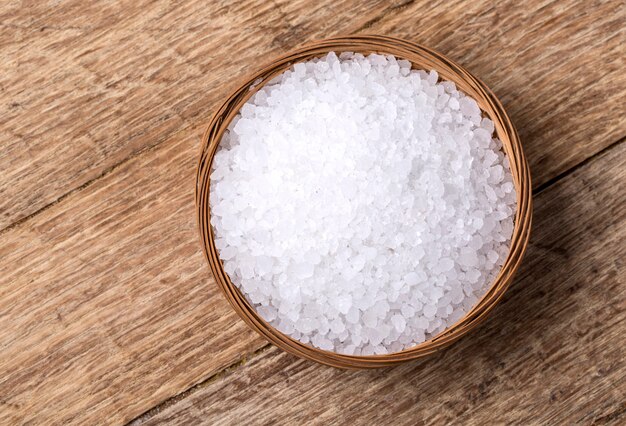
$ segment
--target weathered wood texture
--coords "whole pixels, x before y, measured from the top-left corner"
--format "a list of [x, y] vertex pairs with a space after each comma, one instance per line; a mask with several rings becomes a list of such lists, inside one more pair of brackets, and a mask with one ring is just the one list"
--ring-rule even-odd
[[516, 283], [485, 325], [450, 348], [424, 361], [381, 371], [341, 371], [297, 359], [273, 347], [246, 364], [194, 390], [181, 401], [163, 409], [153, 417], [140, 419], [135, 424], [241, 424], [241, 418], [248, 424], [540, 424], [587, 424], [612, 420], [617, 423], [626, 421], [626, 263], [626, 192], [616, 190], [626, 182], [626, 144], [622, 144], [539, 194], [536, 200], [536, 234]]
[[[522, 140], [533, 140], [527, 151], [537, 182], [542, 182], [582, 160], [616, 138], [626, 118], [620, 108], [626, 88], [623, 75], [626, 14], [622, 1], [504, 1], [500, 2], [456, 1], [355, 2], [350, 0], [313, 2], [303, 0], [278, 2], [254, 1], [171, 2], [163, 1], [88, 2], [75, 0], [60, 2], [8, 2], [0, 6], [0, 136], [4, 142], [0, 145], [0, 229], [37, 211], [110, 170], [126, 158], [162, 143], [179, 130], [204, 120], [229, 87], [228, 78], [258, 66], [261, 60], [308, 40], [340, 33], [380, 32], [419, 41], [455, 58], [490, 84], [501, 97], [521, 131]], [[586, 122], [603, 121], [603, 126], [579, 126], [583, 116]]]
[[152, 404], [191, 385], [197, 380], [238, 359], [240, 355], [256, 348], [262, 341], [235, 318], [214, 287], [199, 248], [193, 208], [193, 171], [196, 161], [186, 148], [194, 144], [200, 132], [190, 132], [186, 137], [174, 140], [170, 151], [146, 154], [59, 205], [33, 218], [28, 224], [5, 235], [0, 250], [0, 423], [34, 420], [38, 423], [53, 419], [58, 422], [96, 420], [118, 423], [142, 412]]
[[[289, 48], [284, 36], [301, 31], [308, 38], [355, 27], [378, 15], [385, 6], [371, 0], [363, 2], [343, 1], [310, 2], [305, 0], [275, 2], [262, 0], [234, 2], [229, 0], [176, 2], [150, 0], [110, 2], [90, 2], [72, 0], [60, 2], [12, 2], [0, 4], [0, 97], [0, 138], [0, 169], [4, 176], [0, 183], [0, 229], [38, 210], [72, 190], [97, 178], [125, 159], [163, 142], [174, 133], [199, 121], [204, 121], [219, 98], [225, 96], [229, 78], [257, 66], [264, 55]], [[360, 17], [351, 26], [347, 25], [351, 15]]]
[[[0, 7], [0, 230], [0, 296], [0, 424], [122, 423], [221, 371], [264, 345], [231, 311], [212, 282], [197, 241], [193, 202], [194, 171], [199, 139], [208, 115], [232, 86], [228, 78], [257, 67], [266, 55], [273, 55], [309, 39], [354, 32], [381, 32], [422, 42], [457, 59], [492, 86], [505, 103], [521, 133], [537, 187], [626, 135], [624, 104], [626, 77], [623, 72], [625, 12], [621, 2], [530, 1], [526, 2], [356, 2], [352, 1], [236, 2], [74, 2], [4, 2]], [[461, 343], [457, 357], [479, 364], [482, 345], [516, 346], [528, 338], [538, 346], [550, 344], [550, 329], [541, 334], [518, 323], [499, 343], [483, 336], [477, 344]], [[542, 268], [540, 256], [555, 256], [555, 252], [534, 248], [524, 269], [535, 287], [553, 285], [549, 277], [532, 271]], [[597, 351], [582, 338], [563, 347], [569, 357], [594, 360]], [[490, 389], [495, 393], [519, 391], [515, 375], [502, 374]], [[608, 262], [615, 260], [615, 246], [579, 242], [590, 257], [601, 246], [607, 253], [596, 256]], [[497, 335], [515, 313], [510, 302], [490, 324]], [[587, 364], [570, 362], [550, 358], [558, 371], [567, 366], [584, 382]], [[543, 315], [559, 317], [565, 306], [546, 292]], [[619, 200], [616, 184], [610, 203], [595, 206], [600, 221]], [[530, 356], [507, 368], [536, 369], [537, 361]], [[572, 205], [591, 202], [589, 191], [572, 194]], [[580, 279], [599, 282], [603, 276], [579, 269]], [[531, 304], [529, 293], [515, 294], [515, 286], [510, 300]], [[542, 227], [535, 226], [536, 241], [565, 244], [542, 236]], [[307, 364], [296, 364], [316, 375], [329, 373]], [[448, 352], [428, 362], [438, 364], [457, 352]], [[610, 336], [619, 326], [609, 321], [603, 329]], [[585, 223], [552, 225], [584, 229]], [[600, 334], [595, 324], [588, 333]], [[367, 390], [354, 387], [355, 395]]]

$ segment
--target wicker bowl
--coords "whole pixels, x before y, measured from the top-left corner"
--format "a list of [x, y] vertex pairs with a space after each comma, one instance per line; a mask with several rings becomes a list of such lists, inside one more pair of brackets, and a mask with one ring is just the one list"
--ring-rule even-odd
[[[217, 284], [239, 316], [251, 327], [275, 345], [292, 354], [331, 366], [345, 368], [372, 368], [388, 366], [419, 358], [444, 348], [463, 336], [479, 324], [503, 296], [520, 264], [529, 239], [532, 213], [531, 186], [529, 170], [517, 132], [499, 101], [484, 84], [459, 65], [432, 50], [410, 42], [390, 37], [369, 35], [332, 38], [311, 43], [276, 59], [259, 71], [245, 78], [214, 114], [203, 137], [196, 184], [196, 201], [199, 229], [203, 249]], [[517, 197], [517, 205], [510, 251], [498, 275], [487, 292], [468, 313], [455, 324], [429, 340], [404, 351], [384, 355], [362, 356], [351, 356], [321, 350], [299, 342], [283, 334], [265, 322], [256, 312], [225, 272], [215, 246], [213, 232], [210, 222], [209, 187], [211, 164], [219, 143], [225, 130], [242, 105], [263, 85], [295, 63], [324, 55], [330, 51], [391, 54], [410, 61], [414, 68], [437, 71], [442, 79], [454, 82], [459, 89], [477, 101], [483, 113], [495, 123], [495, 130], [509, 159]]]

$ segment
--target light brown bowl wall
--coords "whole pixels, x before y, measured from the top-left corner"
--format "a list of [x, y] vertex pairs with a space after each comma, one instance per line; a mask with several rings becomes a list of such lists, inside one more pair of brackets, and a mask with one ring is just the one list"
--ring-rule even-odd
[[[517, 133], [501, 104], [490, 90], [480, 81], [459, 65], [439, 54], [419, 45], [395, 38], [371, 35], [334, 38], [311, 43], [276, 59], [260, 71], [246, 78], [213, 115], [203, 139], [197, 174], [196, 201], [199, 228], [203, 249], [217, 283], [231, 305], [244, 321], [273, 344], [295, 355], [335, 367], [348, 368], [372, 368], [388, 366], [422, 357], [450, 345], [479, 324], [503, 296], [521, 262], [530, 234], [532, 212], [531, 185], [529, 170]], [[444, 332], [425, 342], [404, 351], [392, 354], [371, 356], [350, 356], [320, 350], [301, 343], [281, 333], [266, 323], [255, 311], [224, 271], [215, 246], [213, 232], [210, 222], [209, 183], [212, 160], [225, 130], [242, 105], [263, 85], [295, 63], [324, 55], [330, 51], [391, 54], [410, 61], [415, 69], [436, 70], [442, 79], [454, 82], [458, 88], [476, 100], [485, 115], [494, 121], [497, 134], [509, 159], [517, 195], [517, 208], [510, 252], [499, 274], [486, 294], [471, 311]]]

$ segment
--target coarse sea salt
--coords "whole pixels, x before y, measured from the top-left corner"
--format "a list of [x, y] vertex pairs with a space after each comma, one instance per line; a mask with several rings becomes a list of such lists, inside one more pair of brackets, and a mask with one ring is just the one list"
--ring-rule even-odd
[[453, 82], [441, 81], [435, 71], [412, 70], [409, 61], [376, 54], [330, 53], [324, 57], [297, 64], [260, 88], [230, 123], [212, 163], [210, 190], [211, 221], [217, 249], [227, 274], [265, 320], [281, 332], [320, 349], [354, 355], [384, 354], [409, 348], [431, 338], [459, 320], [485, 294], [508, 254], [517, 200], [511, 174], [492, 121], [483, 117], [476, 101], [457, 90]]

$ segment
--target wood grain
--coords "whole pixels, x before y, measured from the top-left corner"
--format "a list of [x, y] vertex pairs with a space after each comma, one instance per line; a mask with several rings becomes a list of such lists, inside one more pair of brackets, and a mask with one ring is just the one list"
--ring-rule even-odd
[[30, 220], [27, 225], [4, 235], [0, 251], [0, 424], [35, 423], [121, 423], [141, 413], [155, 403], [188, 387], [257, 348], [263, 341], [237, 320], [211, 281], [197, 242], [193, 203], [194, 158], [187, 151], [199, 139], [199, 130], [172, 141], [171, 150], [140, 156], [104, 179]]
[[626, 263], [626, 193], [617, 189], [626, 183], [626, 144], [621, 144], [536, 197], [536, 234], [517, 282], [485, 325], [450, 348], [424, 361], [379, 371], [342, 371], [299, 360], [273, 347], [243, 366], [197, 388], [183, 400], [163, 409], [153, 417], [140, 419], [134, 424], [226, 424], [273, 424], [578, 424], [602, 423], [603, 419], [623, 424], [626, 419]]
[[[380, 13], [387, 5], [372, 0], [355, 2], [347, 0], [310, 3], [306, 1], [189, 1], [183, 2], [157, 1], [85, 2], [81, 0], [58, 2], [3, 3], [0, 8], [0, 169], [3, 174], [0, 184], [0, 229], [35, 212], [71, 191], [96, 179], [127, 158], [159, 144], [177, 131], [205, 120], [217, 100], [226, 94], [229, 78], [257, 65], [262, 57], [288, 48], [285, 35], [302, 34], [304, 39], [358, 26]], [[351, 23], [350, 16], [360, 17]]]
[[[383, 32], [421, 42], [452, 56], [488, 82], [505, 102], [522, 135], [536, 185], [544, 184], [626, 134], [623, 97], [626, 93], [624, 69], [624, 10], [617, 1], [586, 4], [581, 14], [579, 2], [472, 2], [287, 2], [81, 2], [77, 0], [61, 2], [7, 2], [0, 5], [0, 226], [0, 236], [0, 424], [122, 423], [211, 376], [265, 345], [236, 318], [212, 282], [197, 241], [193, 202], [194, 173], [199, 138], [208, 115], [230, 88], [229, 77], [257, 67], [263, 58], [313, 38], [358, 31]], [[539, 347], [544, 340], [519, 324], [516, 332], [502, 338], [499, 348], [518, 344], [520, 333]], [[525, 270], [531, 275], [543, 256], [556, 256], [548, 249], [535, 249]], [[544, 301], [544, 316], [559, 315], [564, 306], [551, 299]], [[565, 357], [553, 360], [557, 368], [571, 367], [571, 374], [587, 374]], [[493, 386], [494, 392], [513, 392], [502, 375]], [[519, 368], [537, 369], [536, 358], [521, 358]], [[568, 340], [562, 350], [573, 356], [593, 356], [579, 352]], [[613, 268], [598, 275], [583, 270], [577, 275], [598, 281]], [[536, 235], [550, 247], [560, 243], [538, 230]], [[602, 244], [609, 254], [597, 258], [614, 259], [615, 245]], [[549, 278], [536, 274], [537, 285], [553, 285]], [[587, 203], [588, 191], [576, 196], [575, 203]], [[606, 206], [596, 205], [598, 216], [605, 215]], [[494, 343], [483, 336], [485, 347]], [[610, 413], [614, 406], [597, 410]]]
[[[603, 148], [605, 144], [624, 135], [623, 97], [626, 93], [625, 61], [626, 53], [626, 10], [621, 0], [588, 2], [548, 0], [488, 2], [434, 1], [355, 2], [350, 0], [313, 2], [304, 1], [186, 2], [148, 1], [96, 2], [88, 6], [79, 0], [59, 2], [34, 2], [26, 6], [6, 2], [0, 9], [0, 164], [4, 176], [0, 183], [0, 229], [26, 217], [111, 171], [116, 164], [164, 141], [175, 132], [205, 119], [229, 87], [224, 81], [255, 66], [268, 57], [311, 39], [342, 33], [377, 32], [403, 37], [428, 45], [457, 60], [486, 81], [502, 99], [529, 146], [527, 154], [537, 182], [542, 183]], [[579, 126], [582, 119], [602, 125]]]
[[626, 74], [626, 4], [622, 1], [584, 1], [535, 0], [524, 2], [512, 0], [493, 2], [471, 1], [410, 2], [410, 7], [397, 14], [392, 14], [372, 23], [368, 30], [413, 39], [455, 58], [487, 84], [501, 100], [520, 133], [533, 175], [533, 181], [540, 185], [602, 149], [612, 142], [626, 135]]

